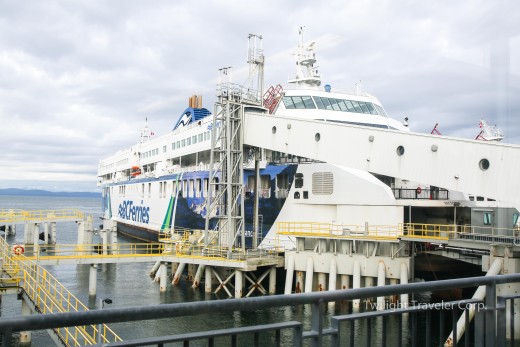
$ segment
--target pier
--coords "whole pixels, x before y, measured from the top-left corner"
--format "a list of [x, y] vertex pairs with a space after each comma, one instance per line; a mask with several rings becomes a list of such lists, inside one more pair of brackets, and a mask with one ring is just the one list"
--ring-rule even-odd
[[[94, 325], [73, 330], [54, 330], [57, 343], [72, 345], [100, 343], [116, 346], [126, 345], [107, 327], [99, 328], [95, 324], [158, 318], [165, 313], [174, 316], [221, 309], [228, 311], [294, 305], [312, 305], [312, 328], [304, 331], [301, 321], [221, 331], [195, 332], [186, 335], [142, 340], [133, 345], [207, 339], [210, 345], [216, 336], [230, 336], [234, 344], [238, 334], [252, 333], [256, 342], [261, 331], [275, 331], [275, 339], [280, 342], [281, 329], [289, 329], [292, 335], [291, 343], [299, 347], [305, 338], [318, 347], [326, 339], [332, 345], [342, 344], [345, 333], [342, 323], [368, 320], [389, 316], [411, 317], [411, 338], [414, 343], [420, 344], [416, 329], [418, 312], [433, 310], [414, 304], [409, 295], [427, 290], [478, 287], [471, 299], [451, 302], [452, 326], [451, 334], [441, 329], [438, 333], [442, 345], [455, 345], [469, 335], [468, 328], [473, 324], [475, 345], [502, 345], [520, 335], [519, 304], [516, 299], [520, 288], [519, 230], [514, 228], [479, 227], [457, 223], [455, 204], [452, 224], [415, 223], [408, 212], [409, 222], [381, 225], [375, 219], [390, 212], [393, 220], [402, 219], [406, 203], [373, 206], [366, 201], [350, 210], [347, 205], [328, 202], [334, 191], [334, 175], [330, 172], [317, 172], [303, 182], [276, 192], [285, 198], [301, 201], [315, 195], [317, 200], [306, 206], [308, 211], [319, 206], [327, 206], [313, 215], [323, 221], [305, 221], [306, 213], [292, 213], [293, 221], [282, 215], [278, 221], [275, 236], [260, 246], [257, 237], [262, 232], [259, 221], [260, 165], [263, 151], [268, 150], [375, 174], [434, 185], [448, 191], [465, 192], [520, 207], [519, 187], [516, 166], [520, 159], [520, 146], [487, 143], [331, 122], [275, 116], [265, 106], [261, 90], [236, 86], [229, 80], [217, 86], [218, 99], [211, 124], [211, 144], [205, 201], [204, 230], [175, 228], [173, 202], [181, 193], [176, 180], [175, 189], [164, 182], [155, 182], [171, 205], [162, 225], [152, 230], [162, 236], [157, 244], [119, 244], [117, 232], [117, 220], [142, 228], [141, 221], [110, 215], [99, 230], [94, 229], [92, 218], [77, 212], [1, 210], [0, 219], [7, 234], [16, 232], [16, 224], [24, 224], [24, 243], [17, 245], [2, 244], [3, 282], [9, 290], [21, 290], [25, 316], [15, 322], [0, 320], [0, 328], [8, 339], [13, 330], [28, 331], [39, 328], [61, 329], [64, 321]], [[42, 266], [65, 264], [90, 264], [89, 295], [96, 295], [97, 265], [107, 263], [149, 262], [154, 264], [150, 271], [161, 292], [168, 290], [168, 276], [175, 287], [186, 273], [194, 288], [203, 283], [205, 292], [222, 291], [235, 298], [226, 303], [216, 302], [187, 303], [159, 308], [124, 309], [89, 312], [54, 282], [48, 284], [49, 275]], [[418, 249], [424, 254], [434, 254], [478, 265], [487, 275], [481, 278], [411, 284]], [[254, 172], [253, 189], [248, 192], [253, 200], [252, 247], [246, 248], [245, 218], [244, 153], [249, 153]], [[56, 245], [56, 224], [60, 221], [74, 221], [77, 225], [77, 244]], [[324, 324], [324, 303], [352, 300], [352, 314], [331, 315], [329, 327]], [[108, 165], [102, 173], [123, 198], [126, 187]], [[284, 295], [250, 298], [254, 294], [276, 294], [276, 271], [283, 268], [285, 272]], [[263, 71], [263, 57], [253, 42], [249, 62], [253, 70]], [[55, 320], [44, 321], [41, 317], [28, 317], [32, 313], [64, 312]], [[372, 219], [363, 220], [366, 205], [373, 207]], [[100, 244], [92, 244], [96, 232], [102, 240]], [[293, 244], [286, 248], [279, 247], [282, 240]], [[144, 206], [133, 214], [142, 217]], [[30, 335], [23, 333], [24, 342], [30, 341]], [[353, 345], [354, 333], [350, 330], [349, 340]], [[294, 203], [293, 209], [300, 209], [303, 204]], [[366, 345], [371, 344], [369, 327]], [[338, 153], [338, 149], [356, 149]], [[221, 74], [230, 77], [224, 68]], [[350, 218], [357, 222], [346, 224]]]
[[[520, 244], [517, 231], [473, 228], [451, 225], [404, 223], [394, 226], [360, 225], [341, 225], [329, 223], [284, 222], [277, 225], [279, 235], [294, 238], [297, 249], [285, 252], [285, 258], [262, 250], [243, 253], [239, 250], [233, 253], [218, 245], [211, 247], [198, 242], [191, 242], [189, 236], [197, 235], [197, 231], [183, 230], [177, 239], [182, 241], [136, 244], [119, 243], [105, 244], [25, 244], [21, 255], [3, 240], [1, 245], [4, 293], [22, 294], [23, 312], [46, 313], [78, 311], [87, 311], [86, 307], [56, 281], [42, 266], [49, 265], [72, 264], [90, 264], [89, 295], [96, 295], [97, 264], [117, 263], [154, 262], [151, 274], [159, 284], [160, 291], [166, 290], [169, 264], [172, 264], [170, 276], [173, 285], [177, 285], [183, 272], [188, 271], [188, 278], [195, 287], [202, 282], [206, 292], [223, 290], [231, 297], [239, 298], [253, 294], [274, 294], [276, 290], [276, 268], [285, 267], [286, 273], [284, 292], [287, 296], [296, 293], [331, 292], [347, 289], [358, 290], [408, 284], [413, 275], [414, 245], [429, 245], [423, 251], [480, 265], [490, 275], [518, 273], [519, 259], [514, 257]], [[93, 329], [56, 331], [57, 341], [66, 340], [66, 346], [87, 344], [101, 337], [103, 341], [118, 340], [117, 336], [108, 326], [99, 331], [96, 325]], [[403, 293], [398, 296], [379, 295], [352, 300], [353, 310], [359, 310], [368, 307], [384, 312], [388, 306], [410, 307], [409, 293]], [[507, 337], [514, 337], [519, 321], [513, 318], [518, 303], [510, 300], [511, 309], [504, 310], [506, 322], [511, 322]], [[506, 286], [499, 284], [493, 290], [500, 296], [512, 298], [518, 290], [518, 283], [510, 283]], [[90, 217], [82, 216], [87, 223], [78, 223], [80, 238], [90, 240], [93, 231], [88, 222]], [[452, 331], [461, 341], [465, 327], [464, 311], [460, 311], [464, 321]], [[257, 269], [265, 269], [259, 276], [252, 275]], [[30, 342], [30, 335], [23, 333], [22, 338]], [[481, 295], [473, 300], [484, 300], [488, 296]], [[250, 284], [244, 296], [245, 281]], [[471, 250], [479, 251], [468, 256]]]

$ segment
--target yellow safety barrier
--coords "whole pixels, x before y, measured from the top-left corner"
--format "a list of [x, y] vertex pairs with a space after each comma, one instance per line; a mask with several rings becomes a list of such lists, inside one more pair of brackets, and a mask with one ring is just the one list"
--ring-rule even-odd
[[[0, 247], [2, 254], [3, 265], [2, 270], [13, 278], [23, 279], [22, 283], [17, 282], [17, 285], [22, 287], [24, 291], [36, 307], [39, 313], [44, 314], [75, 311], [85, 311], [89, 309], [83, 304], [71, 293], [53, 276], [45, 269], [32, 260], [23, 255], [16, 255], [12, 253], [10, 247], [4, 239], [0, 237]], [[92, 345], [96, 344], [100, 333], [102, 343], [108, 343], [123, 340], [107, 326], [103, 324], [102, 331], [99, 331], [97, 326], [96, 325], [85, 326], [61, 328], [55, 329], [61, 340], [68, 346], [77, 346]]]
[[500, 228], [471, 226], [465, 225], [441, 224], [409, 223], [401, 223], [396, 226], [384, 225], [348, 225], [328, 223], [302, 222], [279, 222], [277, 225], [277, 231], [279, 235], [289, 235], [299, 237], [319, 237], [339, 239], [385, 240], [389, 241], [402, 239], [422, 241], [426, 242], [435, 241], [444, 242], [454, 239], [463, 239], [473, 241], [485, 241], [492, 236], [495, 243], [501, 241], [510, 244], [520, 242], [520, 229]]
[[397, 240], [401, 233], [399, 226], [381, 225], [353, 225], [326, 223], [305, 222], [279, 222], [277, 225], [278, 234], [283, 235], [288, 235], [306, 237], [348, 238], [380, 240]]
[[7, 209], [0, 209], [0, 224], [9, 224], [22, 223], [30, 221], [62, 220], [84, 220], [87, 218], [87, 214], [79, 210], [71, 209], [47, 210], [29, 210]]
[[403, 231], [402, 235], [411, 238], [429, 239], [441, 241], [445, 241], [451, 239], [456, 238], [457, 230], [457, 226], [452, 224], [451, 225], [433, 224], [411, 223], [403, 223]]
[[100, 256], [110, 258], [116, 258], [150, 256], [155, 256], [162, 255], [165, 250], [165, 243], [116, 243], [107, 245], [97, 244], [58, 244], [50, 245], [50, 244], [34, 246], [35, 245], [25, 245], [25, 254], [27, 258], [33, 260], [37, 257], [42, 260], [47, 259], [58, 259], [99, 258]]

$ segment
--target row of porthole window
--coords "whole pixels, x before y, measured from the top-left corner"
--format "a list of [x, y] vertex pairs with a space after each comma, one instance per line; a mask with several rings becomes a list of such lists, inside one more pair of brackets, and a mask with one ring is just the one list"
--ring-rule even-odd
[[[490, 165], [490, 163], [488, 159], [484, 158], [479, 161], [479, 168], [484, 171], [488, 170]], [[401, 145], [397, 147], [396, 152], [398, 156], [400, 156], [404, 155], [405, 151], [404, 146]], [[318, 142], [320, 141], [321, 137], [320, 133], [316, 133], [315, 136], [315, 141]], [[432, 151], [436, 152], [439, 148], [435, 145], [432, 145]], [[272, 132], [274, 135], [277, 131], [277, 130], [276, 126], [272, 126]], [[368, 139], [372, 142], [374, 141], [373, 136]]]
[[[484, 158], [479, 161], [479, 168], [484, 171], [485, 171], [489, 169], [490, 163], [488, 159]], [[401, 145], [397, 147], [396, 152], [398, 156], [400, 156], [404, 155], [405, 151], [404, 147]], [[439, 149], [438, 148], [436, 145], [432, 145], [432, 151], [435, 152]]]

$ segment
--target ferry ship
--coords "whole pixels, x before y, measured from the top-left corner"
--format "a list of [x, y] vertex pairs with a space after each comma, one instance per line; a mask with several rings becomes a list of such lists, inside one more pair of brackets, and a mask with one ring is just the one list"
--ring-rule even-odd
[[[274, 151], [262, 150], [258, 196], [258, 242], [263, 247], [281, 247], [292, 249], [295, 245], [289, 237], [277, 239], [275, 223], [282, 221], [318, 222], [354, 225], [397, 225], [404, 222], [512, 227], [517, 224], [518, 214], [515, 209], [506, 207], [504, 213], [499, 202], [414, 182], [375, 175], [368, 172], [333, 165]], [[138, 143], [100, 161], [98, 169], [99, 184], [102, 188], [104, 217], [116, 220], [119, 233], [144, 241], [156, 241], [164, 234], [168, 234], [177, 229], [205, 229], [208, 196], [215, 196], [210, 180], [211, 133], [213, 125], [212, 112], [202, 106], [202, 97], [192, 95], [189, 99], [189, 106], [173, 124], [173, 130], [161, 136], [154, 136], [147, 125], [142, 129]], [[263, 97], [262, 111], [282, 117], [286, 116], [403, 131], [409, 131], [407, 125], [388, 116], [381, 102], [375, 97], [357, 88], [352, 91], [337, 91], [329, 85], [322, 86], [321, 77], [317, 70], [314, 43], [304, 44], [302, 32], [296, 55], [296, 76], [289, 81], [289, 87], [275, 86], [269, 88]], [[245, 219], [245, 233], [251, 243], [254, 216], [255, 174], [253, 157], [245, 152], [243, 184]], [[357, 150], [354, 148], [338, 148], [338, 153]]]

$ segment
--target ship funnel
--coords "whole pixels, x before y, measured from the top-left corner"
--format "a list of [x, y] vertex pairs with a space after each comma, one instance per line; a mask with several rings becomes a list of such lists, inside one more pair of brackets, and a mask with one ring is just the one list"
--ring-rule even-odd
[[191, 95], [189, 99], [189, 107], [192, 108], [202, 108], [202, 96], [200, 95]]

